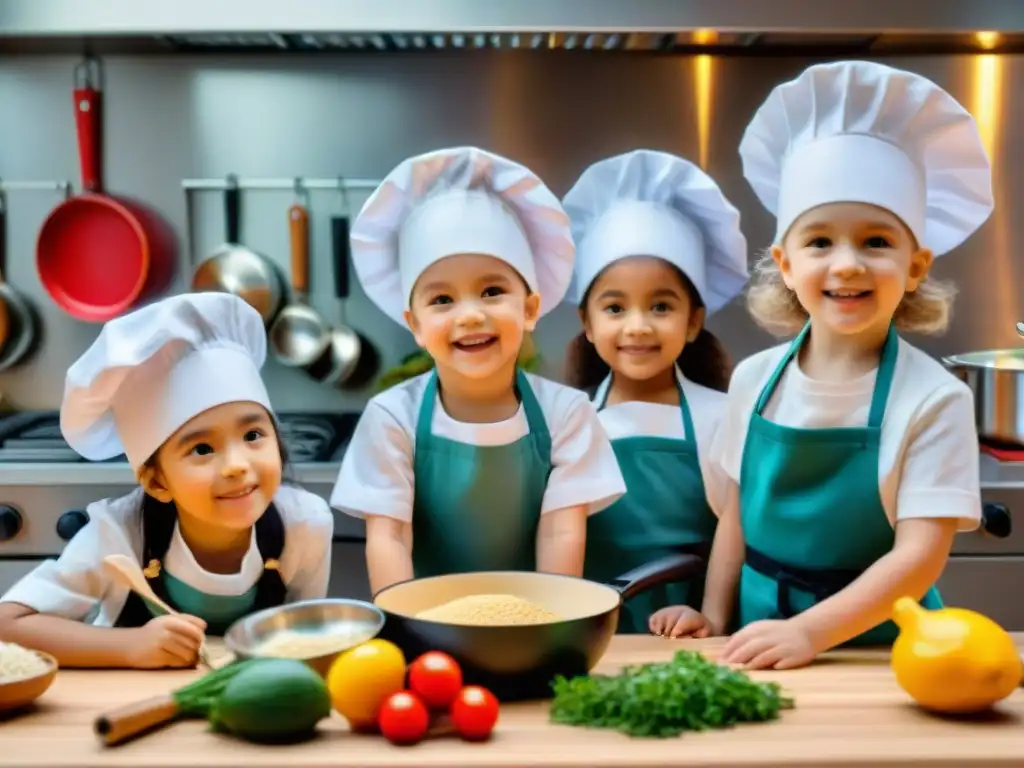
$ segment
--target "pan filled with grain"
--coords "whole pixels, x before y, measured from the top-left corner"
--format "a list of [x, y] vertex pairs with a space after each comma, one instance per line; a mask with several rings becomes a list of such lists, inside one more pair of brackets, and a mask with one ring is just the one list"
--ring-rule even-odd
[[705, 562], [700, 556], [688, 553], [671, 555], [635, 569], [606, 584], [568, 576], [533, 572], [499, 571], [460, 573], [415, 579], [395, 584], [378, 592], [372, 601], [386, 616], [380, 636], [398, 645], [409, 660], [429, 650], [445, 651], [459, 662], [466, 683], [486, 686], [502, 701], [544, 698], [552, 696], [550, 682], [558, 675], [569, 677], [588, 673], [600, 660], [617, 628], [621, 602], [658, 585], [703, 577]]

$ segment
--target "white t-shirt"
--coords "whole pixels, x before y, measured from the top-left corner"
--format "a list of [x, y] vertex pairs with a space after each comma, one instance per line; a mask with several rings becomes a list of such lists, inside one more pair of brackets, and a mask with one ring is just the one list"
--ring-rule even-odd
[[[878, 479], [881, 499], [890, 522], [913, 518], [960, 518], [960, 530], [975, 530], [981, 519], [978, 443], [973, 398], [968, 387], [925, 353], [900, 338], [892, 384], [882, 425]], [[824, 382], [806, 377], [795, 359], [788, 366], [762, 414], [767, 420], [787, 426], [809, 428], [866, 426], [878, 369], [852, 381]], [[739, 482], [742, 458], [750, 417], [764, 386], [790, 345], [786, 343], [755, 354], [738, 365], [731, 380], [726, 416], [713, 449], [714, 458], [735, 484]]]
[[[78, 621], [85, 620], [98, 606], [98, 612], [91, 623], [100, 626], [114, 626], [130, 592], [109, 576], [102, 564], [104, 556], [123, 553], [141, 564], [143, 545], [141, 505], [144, 491], [138, 488], [125, 496], [93, 502], [86, 510], [90, 520], [69, 542], [58, 559], [45, 561], [17, 582], [0, 601], [20, 603], [38, 612]], [[280, 561], [280, 574], [286, 586], [288, 602], [326, 597], [329, 576], [334, 519], [328, 505], [314, 494], [293, 486], [282, 486], [273, 499], [285, 527], [285, 542]], [[254, 529], [251, 544], [237, 574], [216, 574], [204, 571], [195, 560], [176, 527], [162, 567], [185, 584], [208, 594], [231, 596], [244, 594], [259, 580], [263, 571], [263, 560], [256, 543]]]
[[[687, 402], [696, 438], [698, 459], [708, 502], [716, 516], [720, 515], [730, 482], [712, 458], [712, 445], [725, 414], [727, 398], [725, 394], [687, 380], [677, 368], [676, 375]], [[681, 407], [672, 405], [633, 401], [616, 404], [599, 410], [599, 418], [611, 440], [641, 436], [685, 440]], [[604, 400], [612, 379], [609, 375], [596, 391], [593, 403], [598, 407]]]
[[[351, 516], [380, 515], [411, 523], [413, 513], [415, 432], [419, 412], [431, 371], [399, 384], [375, 396], [367, 404], [344, 455], [339, 475], [331, 496], [331, 506]], [[590, 515], [609, 506], [625, 492], [625, 485], [613, 449], [594, 408], [585, 393], [541, 377], [525, 374], [545, 418], [551, 439], [551, 470], [540, 514], [572, 506], [588, 505]], [[495, 423], [463, 423], [448, 416], [438, 395], [432, 417], [432, 434], [462, 443], [483, 446], [509, 445], [530, 433], [523, 406], [510, 419]]]

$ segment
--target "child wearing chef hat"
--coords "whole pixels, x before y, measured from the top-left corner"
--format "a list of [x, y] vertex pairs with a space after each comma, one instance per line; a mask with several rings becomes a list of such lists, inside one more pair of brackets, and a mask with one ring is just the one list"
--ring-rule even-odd
[[372, 591], [412, 577], [480, 570], [536, 570], [577, 575], [582, 572], [587, 516], [609, 505], [625, 491], [613, 450], [586, 394], [517, 369], [517, 359], [524, 334], [561, 301], [570, 280], [575, 252], [568, 219], [558, 200], [533, 172], [512, 161], [474, 147], [439, 150], [406, 160], [391, 172], [365, 205], [352, 227], [353, 266], [368, 297], [395, 321], [409, 327], [417, 342], [433, 357], [434, 369], [384, 391], [369, 401], [346, 452], [330, 504], [342, 512], [366, 519], [368, 567]]
[[[89, 522], [70, 540], [58, 560], [47, 560], [13, 586], [0, 601], [0, 638], [52, 653], [63, 666], [177, 667], [193, 665], [205, 631], [216, 635], [244, 614], [292, 600], [325, 596], [334, 519], [323, 499], [282, 483], [283, 451], [260, 370], [266, 355], [265, 329], [258, 313], [237, 297], [222, 292], [174, 296], [108, 322], [90, 348], [69, 368], [60, 416], [62, 432], [69, 445], [87, 459], [101, 461], [124, 454], [142, 486], [124, 497], [96, 501], [87, 507]], [[108, 555], [121, 555], [139, 564], [155, 593], [184, 616], [162, 616], [112, 578], [103, 563]]]
[[757, 668], [788, 668], [806, 664], [822, 651], [846, 643], [891, 643], [899, 632], [890, 618], [894, 599], [909, 594], [931, 608], [942, 604], [934, 585], [945, 566], [956, 531], [976, 528], [981, 516], [974, 401], [968, 388], [929, 356], [900, 338], [900, 332], [940, 333], [946, 327], [953, 290], [928, 277], [933, 258], [955, 249], [986, 221], [993, 207], [989, 163], [974, 120], [953, 97], [922, 76], [870, 62], [842, 62], [815, 66], [771, 92], [747, 129], [739, 149], [745, 174], [763, 204], [778, 218], [771, 254], [760, 263], [748, 302], [754, 318], [769, 330], [798, 332], [794, 341], [756, 354], [737, 367], [730, 387], [728, 411], [716, 456], [735, 485], [717, 530], [703, 609], [713, 632], [727, 629], [738, 582], [738, 630], [725, 645], [721, 660]]
[[[585, 330], [570, 344], [568, 382], [592, 393], [626, 481], [627, 494], [589, 522], [584, 576], [604, 583], [636, 567], [674, 553], [691, 551], [707, 557], [717, 520], [717, 506], [724, 486], [722, 474], [715, 474], [708, 452], [724, 411], [731, 364], [724, 348], [704, 326], [705, 319], [740, 293], [748, 278], [746, 241], [739, 227], [740, 215], [709, 176], [691, 162], [666, 153], [640, 149], [590, 165], [562, 201], [572, 221], [577, 250], [573, 284], [568, 297], [578, 308]], [[619, 632], [647, 632], [657, 609], [698, 599], [689, 582], [675, 582], [638, 595], [625, 603], [619, 621]]]

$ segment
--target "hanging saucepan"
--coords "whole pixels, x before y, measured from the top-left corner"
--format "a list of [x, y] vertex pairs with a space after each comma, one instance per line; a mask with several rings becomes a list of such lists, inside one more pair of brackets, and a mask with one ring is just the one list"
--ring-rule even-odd
[[945, 357], [942, 361], [947, 368], [967, 384], [973, 392], [976, 424], [979, 436], [984, 441], [1005, 444], [1009, 446], [1024, 446], [1024, 348], [978, 351]]
[[83, 186], [83, 193], [66, 200], [54, 209], [43, 224], [38, 237], [36, 259], [41, 283], [54, 302], [74, 318], [85, 321], [104, 322], [120, 315], [137, 303], [163, 290], [171, 279], [176, 248], [174, 234], [169, 225], [153, 211], [135, 201], [112, 197], [102, 192], [102, 104], [97, 65], [88, 60], [75, 68], [76, 87], [73, 93]]
[[[306, 366], [306, 372], [312, 377], [329, 386], [345, 389], [359, 389], [369, 383], [376, 374], [380, 363], [380, 356], [372, 342], [349, 326], [343, 321], [330, 332], [329, 343], [323, 353]], [[340, 178], [339, 183], [346, 213], [331, 219], [331, 234], [335, 295], [342, 305], [349, 295], [349, 273], [350, 251], [348, 205], [344, 180]]]
[[7, 257], [6, 199], [0, 191], [0, 302], [4, 306], [6, 319], [4, 336], [0, 341], [0, 371], [4, 371], [24, 361], [35, 348], [39, 333], [38, 321], [34, 309], [27, 299], [7, 281]]
[[[298, 201], [289, 208], [292, 296], [290, 301], [278, 314], [270, 328], [268, 337], [272, 351], [280, 362], [291, 367], [305, 367], [320, 357], [330, 344], [330, 329], [318, 312], [308, 304], [309, 273], [309, 216], [307, 207]], [[302, 196], [300, 183], [296, 180], [296, 194]]]
[[[386, 622], [380, 636], [398, 645], [409, 660], [431, 649], [446, 652], [460, 664], [466, 683], [486, 686], [502, 701], [551, 697], [550, 683], [557, 674], [569, 677], [586, 674], [598, 663], [616, 631], [622, 602], [657, 585], [687, 580], [701, 577], [706, 563], [695, 554], [674, 554], [625, 573], [609, 585], [572, 577], [534, 572], [501, 571], [452, 574], [400, 582], [378, 592], [372, 602], [386, 614]], [[561, 620], [542, 624], [488, 626], [451, 624], [417, 618], [419, 613], [447, 602], [470, 595], [513, 595], [539, 605], [559, 616]]]
[[220, 246], [197, 267], [192, 279], [192, 292], [215, 291], [231, 293], [240, 297], [259, 312], [266, 326], [272, 323], [283, 303], [286, 291], [284, 281], [276, 265], [264, 256], [240, 244], [240, 192], [236, 175], [229, 175], [226, 180], [224, 195], [226, 234], [226, 242]]

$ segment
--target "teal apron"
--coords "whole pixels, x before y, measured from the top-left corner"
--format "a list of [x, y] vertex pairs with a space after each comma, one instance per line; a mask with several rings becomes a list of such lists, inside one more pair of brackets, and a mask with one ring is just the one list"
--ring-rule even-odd
[[[142, 509], [143, 527], [143, 572], [156, 595], [180, 612], [197, 616], [207, 622], [206, 635], [221, 636], [235, 620], [274, 604], [274, 595], [286, 593], [280, 574], [279, 562], [284, 546], [285, 535], [284, 524], [276, 505], [271, 504], [255, 525], [256, 545], [264, 562], [264, 569], [257, 583], [241, 595], [211, 595], [198, 590], [172, 575], [163, 567], [162, 562], [169, 548], [176, 524], [177, 514], [173, 504], [163, 505], [147, 496]], [[154, 617], [166, 614], [165, 610], [131, 591], [114, 625], [118, 627], [140, 627]], [[267, 587], [261, 594], [260, 587], [265, 581]]]
[[453, 441], [433, 434], [431, 429], [438, 388], [437, 372], [431, 372], [418, 414], [414, 462], [415, 484], [413, 518], [413, 570], [416, 577], [485, 570], [536, 570], [536, 534], [551, 466], [551, 441], [544, 416], [524, 373], [516, 371], [516, 387], [529, 427], [529, 433], [510, 445], [482, 446]]
[[202, 618], [207, 624], [207, 633], [216, 636], [221, 635], [236, 620], [253, 612], [256, 600], [257, 588], [255, 584], [242, 595], [218, 595], [208, 594], [198, 590], [175, 577], [164, 569], [161, 575], [166, 592], [171, 599], [169, 604], [177, 606], [178, 611]]
[[[637, 567], [671, 554], [695, 552], [707, 558], [717, 521], [708, 503], [699, 463], [696, 436], [686, 398], [677, 379], [680, 408], [685, 439], [645, 436], [633, 436], [611, 440], [628, 492], [613, 504], [588, 520], [585, 577], [604, 584]], [[690, 581], [657, 586], [626, 601], [620, 614], [618, 633], [647, 633], [650, 614], [665, 606], [690, 604], [689, 600], [700, 601], [700, 589], [691, 591]], [[599, 409], [605, 407], [607, 388], [599, 397]]]
[[[811, 327], [807, 324], [791, 345], [762, 391], [751, 416], [741, 466], [739, 487], [741, 520], [747, 550], [740, 583], [739, 626], [759, 620], [789, 618], [841, 591], [892, 549], [896, 534], [886, 515], [879, 492], [879, 449], [882, 425], [897, 358], [898, 336], [891, 327], [881, 355], [867, 426], [811, 429], [789, 427], [770, 422], [761, 415], [787, 366], [795, 358]], [[851, 640], [850, 645], [890, 644], [899, 633], [893, 621], [887, 621]], [[941, 599], [933, 585], [921, 602], [927, 608], [942, 607]]]

